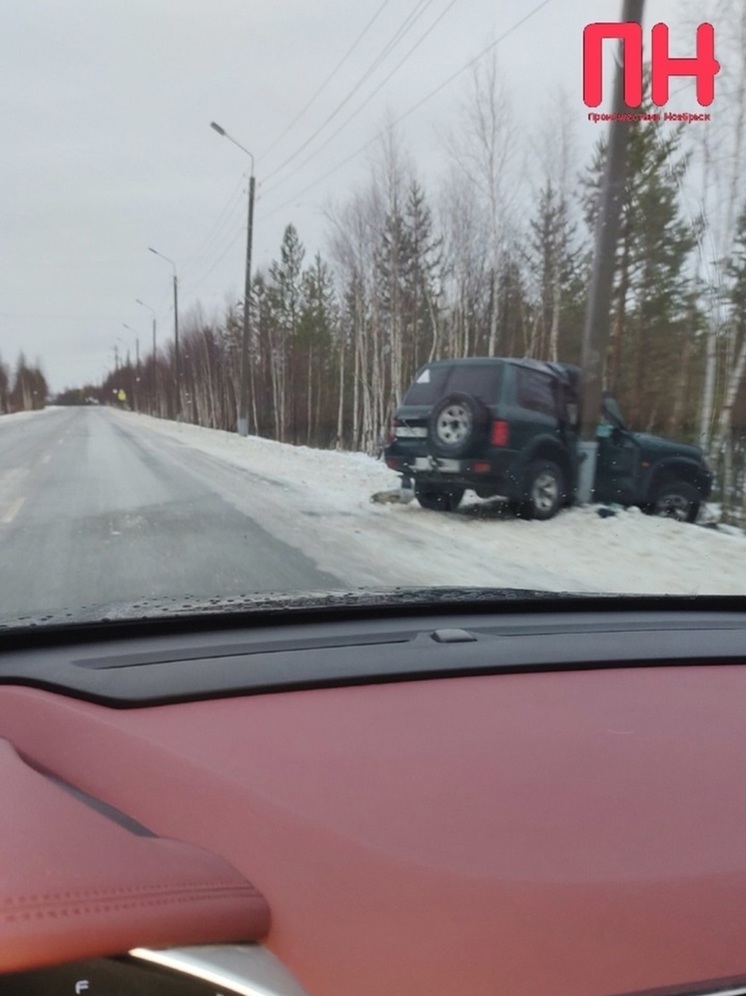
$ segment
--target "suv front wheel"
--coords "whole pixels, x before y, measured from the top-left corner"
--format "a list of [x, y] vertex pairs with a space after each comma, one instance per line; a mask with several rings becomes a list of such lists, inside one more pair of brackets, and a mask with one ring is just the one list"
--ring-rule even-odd
[[547, 520], [556, 515], [560, 508], [564, 497], [564, 478], [561, 470], [553, 461], [539, 460], [530, 464], [526, 469], [524, 481], [524, 496], [517, 506], [517, 512], [523, 518], [528, 519]]
[[681, 522], [693, 523], [697, 519], [701, 504], [701, 496], [695, 488], [686, 482], [678, 480], [672, 480], [661, 486], [656, 492], [651, 510], [654, 515], [671, 518]]

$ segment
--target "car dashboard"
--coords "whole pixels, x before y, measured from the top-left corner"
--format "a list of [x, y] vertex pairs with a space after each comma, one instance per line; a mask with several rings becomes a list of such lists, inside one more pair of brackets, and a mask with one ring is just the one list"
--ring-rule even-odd
[[0, 644], [0, 993], [276, 994], [463, 993], [660, 994], [746, 992], [742, 913], [746, 892], [744, 705], [746, 612], [740, 599], [580, 599], [474, 602], [196, 617], [3, 631]]

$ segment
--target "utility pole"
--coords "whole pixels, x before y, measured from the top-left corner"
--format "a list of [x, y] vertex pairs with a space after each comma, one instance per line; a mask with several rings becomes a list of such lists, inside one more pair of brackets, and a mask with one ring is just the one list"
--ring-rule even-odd
[[173, 278], [174, 320], [175, 360], [175, 368], [176, 420], [180, 422], [181, 414], [181, 385], [180, 362], [179, 337], [178, 304], [178, 280], [176, 270], [174, 265]]
[[153, 360], [153, 416], [158, 412], [158, 366], [157, 357], [156, 334], [156, 318], [154, 313], [152, 320], [152, 338]]
[[[133, 391], [133, 405], [135, 412], [139, 411], [139, 393], [140, 369], [139, 346], [139, 335], [136, 330], [125, 323], [122, 324], [124, 328], [135, 336], [136, 354], [135, 377]], [[130, 365], [129, 347], [127, 357], [127, 365]]]
[[[631, 123], [613, 119], [609, 124], [606, 168], [596, 229], [593, 265], [583, 338], [582, 359], [582, 397], [579, 454], [580, 462], [578, 501], [584, 504], [592, 500], [598, 451], [597, 429], [602, 406], [602, 372], [610, 331], [611, 305], [616, 259], [616, 252], [627, 171], [627, 155]], [[624, 99], [624, 67], [621, 58], [616, 68], [612, 113], [623, 115], [628, 109]], [[642, 23], [644, 0], [623, 0], [622, 22]]]
[[147, 247], [150, 251], [170, 264], [172, 268], [173, 280], [174, 315], [174, 361], [175, 383], [175, 412], [176, 420], [179, 421], [181, 413], [181, 387], [180, 364], [178, 308], [178, 281], [175, 263], [170, 259], [152, 247]]
[[139, 387], [140, 381], [140, 367], [139, 344], [139, 338], [136, 338], [136, 361], [135, 384], [135, 411], [139, 412], [140, 403], [139, 402], [140, 391]]
[[135, 302], [151, 312], [152, 320], [152, 344], [153, 366], [153, 396], [151, 414], [155, 415], [157, 408], [157, 397], [158, 393], [157, 374], [158, 369], [157, 365], [156, 332], [156, 314], [154, 309], [137, 298]]
[[240, 391], [237, 408], [237, 433], [244, 437], [248, 435], [249, 427], [249, 351], [252, 250], [253, 238], [253, 222], [255, 191], [254, 160], [253, 154], [233, 138], [217, 123], [211, 122], [210, 127], [220, 135], [225, 137], [245, 153], [251, 159], [251, 169], [249, 181], [247, 237], [244, 298], [240, 382]]
[[238, 435], [248, 436], [249, 416], [249, 349], [250, 327], [251, 276], [252, 256], [253, 222], [255, 191], [255, 179], [253, 169], [249, 181], [247, 238], [243, 322], [241, 374], [240, 385], [240, 402], [238, 414]]

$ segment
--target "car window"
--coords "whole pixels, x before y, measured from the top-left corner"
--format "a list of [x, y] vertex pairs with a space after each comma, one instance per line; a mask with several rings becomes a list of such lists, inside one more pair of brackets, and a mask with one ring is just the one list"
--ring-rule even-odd
[[449, 376], [452, 368], [442, 366], [438, 367], [430, 366], [421, 371], [404, 396], [403, 403], [407, 405], [431, 405], [435, 403], [444, 395]]
[[458, 392], [470, 394], [486, 404], [495, 404], [498, 400], [501, 381], [501, 366], [496, 364], [482, 365], [471, 364], [448, 367], [429, 367], [420, 372], [404, 397], [404, 405], [431, 405], [452, 393]]
[[502, 368], [499, 364], [486, 365], [462, 366], [454, 367], [447, 381], [446, 387], [447, 393], [460, 392], [471, 394], [487, 405], [494, 404], [498, 401], [502, 376]]
[[521, 406], [540, 413], [551, 416], [556, 416], [558, 412], [558, 386], [555, 379], [541, 372], [522, 368], [516, 368], [518, 402]]

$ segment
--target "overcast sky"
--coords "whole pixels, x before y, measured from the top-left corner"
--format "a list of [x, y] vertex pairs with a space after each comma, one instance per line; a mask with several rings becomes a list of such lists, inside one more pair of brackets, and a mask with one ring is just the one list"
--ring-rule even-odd
[[[244, 253], [247, 157], [208, 127], [214, 119], [255, 154], [259, 188], [254, 239], [254, 264], [265, 267], [278, 253], [283, 227], [292, 220], [310, 253], [324, 246], [324, 205], [344, 199], [367, 176], [369, 151], [316, 182], [381, 131], [387, 112], [400, 116], [508, 31], [495, 50], [501, 74], [509, 82], [515, 117], [526, 134], [540, 126], [563, 88], [577, 117], [578, 142], [586, 149], [601, 132], [587, 123], [581, 96], [581, 31], [589, 21], [618, 18], [622, 0], [499, 0], [273, 0], [4, 0], [0, 17], [0, 358], [13, 365], [20, 350], [41, 362], [53, 390], [99, 379], [113, 363], [113, 348], [135, 344], [124, 323], [139, 332], [142, 350], [150, 336], [150, 316], [134, 302], [138, 297], [157, 310], [160, 341], [173, 334], [169, 265], [146, 250], [151, 245], [177, 262], [182, 315], [198, 301], [209, 312], [240, 293]], [[456, 127], [469, 80], [464, 72], [401, 123], [401, 136], [430, 188], [448, 168], [443, 137]], [[409, 17], [410, 28], [318, 138], [271, 180], [270, 176], [337, 108]], [[305, 114], [277, 141], [371, 20], [355, 50]], [[675, 29], [676, 0], [647, 0], [647, 21], [668, 20]], [[379, 86], [365, 107], [344, 123]], [[317, 150], [343, 124], [339, 135]]]

